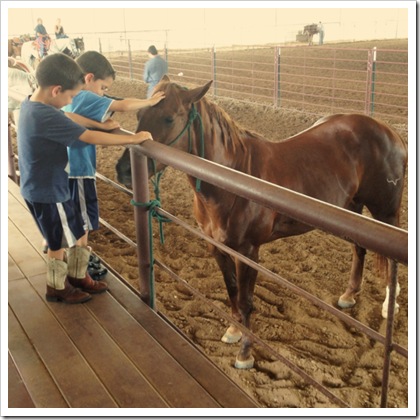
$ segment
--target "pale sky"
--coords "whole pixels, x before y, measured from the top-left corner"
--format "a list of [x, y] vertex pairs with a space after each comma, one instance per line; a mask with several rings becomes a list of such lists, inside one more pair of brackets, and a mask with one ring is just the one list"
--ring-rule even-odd
[[[279, 1], [243, 2], [238, 8], [238, 2], [100, 2], [56, 2], [57, 8], [51, 8], [51, 2], [37, 2], [38, 8], [33, 8], [34, 2], [9, 2], [7, 23], [9, 36], [28, 33], [33, 34], [37, 18], [41, 17], [48, 32], [52, 34], [57, 17], [61, 18], [64, 29], [69, 34], [89, 36], [101, 32], [161, 31], [170, 30], [169, 41], [173, 43], [172, 47], [191, 47], [217, 45], [252, 44], [294, 41], [297, 33], [305, 24], [323, 22], [326, 33], [324, 41], [402, 38], [408, 38], [408, 10], [404, 1], [360, 2], [321, 2], [309, 1], [283, 2]], [[116, 4], [120, 7], [111, 7]]]

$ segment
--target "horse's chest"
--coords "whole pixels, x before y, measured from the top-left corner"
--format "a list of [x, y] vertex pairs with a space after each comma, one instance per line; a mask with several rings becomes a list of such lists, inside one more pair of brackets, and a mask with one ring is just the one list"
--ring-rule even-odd
[[201, 199], [196, 196], [195, 200], [194, 211], [195, 217], [201, 229], [210, 236], [220, 242], [234, 246], [243, 242], [249, 236], [255, 237], [256, 232], [265, 232], [270, 229], [273, 212], [246, 200], [236, 197], [231, 200], [227, 197], [219, 200], [205, 200]]
[[225, 242], [228, 236], [228, 219], [223, 207], [218, 206], [220, 205], [206, 203], [205, 205], [202, 201], [196, 200], [194, 210], [195, 217], [202, 231], [204, 232], [213, 238], [223, 243]]

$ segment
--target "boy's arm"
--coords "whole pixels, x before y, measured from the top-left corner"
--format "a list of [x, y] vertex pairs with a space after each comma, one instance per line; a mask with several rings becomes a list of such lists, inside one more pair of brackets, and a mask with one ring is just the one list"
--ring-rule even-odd
[[165, 97], [163, 92], [158, 92], [152, 96], [154, 97], [147, 99], [128, 98], [120, 100], [113, 101], [110, 106], [109, 111], [120, 111], [124, 112], [129, 111], [136, 111], [142, 108], [149, 106], [153, 106], [160, 102]]
[[119, 128], [119, 123], [110, 119], [102, 123], [85, 117], [75, 113], [69, 112], [65, 112], [65, 115], [69, 118], [74, 122], [86, 128], [93, 129], [97, 130], [110, 131], [116, 128]]
[[107, 146], [119, 145], [134, 144], [139, 144], [147, 140], [153, 140], [151, 133], [144, 131], [139, 132], [134, 134], [115, 134], [90, 130], [86, 130], [79, 138], [83, 142], [91, 144]]

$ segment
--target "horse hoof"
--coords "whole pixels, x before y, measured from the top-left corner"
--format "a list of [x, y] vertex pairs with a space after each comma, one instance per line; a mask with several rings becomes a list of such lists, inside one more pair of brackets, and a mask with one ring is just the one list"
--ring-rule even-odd
[[244, 361], [243, 361], [236, 359], [235, 364], [235, 368], [240, 369], [249, 369], [253, 368], [254, 364], [254, 358], [251, 356], [250, 358]]
[[355, 300], [351, 298], [350, 300], [344, 300], [343, 297], [340, 297], [338, 301], [338, 306], [343, 309], [349, 308], [353, 307], [356, 303], [356, 301]]
[[229, 327], [228, 329], [222, 338], [221, 341], [225, 343], [231, 344], [236, 343], [240, 341], [242, 337], [242, 332], [239, 330]]

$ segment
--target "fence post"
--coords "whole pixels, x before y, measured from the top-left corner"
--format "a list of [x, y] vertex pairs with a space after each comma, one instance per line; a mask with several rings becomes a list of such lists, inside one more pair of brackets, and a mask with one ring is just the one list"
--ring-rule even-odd
[[102, 55], [102, 45], [101, 40], [102, 39], [98, 38], [99, 46], [99, 51]]
[[13, 151], [12, 142], [12, 138], [10, 128], [10, 121], [9, 119], [8, 126], [8, 176], [16, 183], [18, 183], [18, 180], [15, 168], [14, 159], [15, 156]]
[[151, 250], [152, 243], [150, 239], [153, 233], [149, 231], [149, 207], [145, 204], [150, 202], [148, 180], [147, 157], [130, 147], [130, 159], [131, 163], [133, 191], [134, 209], [134, 217], [136, 229], [137, 254], [138, 258], [139, 276], [139, 286], [141, 299], [153, 309], [155, 309], [154, 274], [153, 267], [153, 261], [151, 261], [152, 249]]
[[275, 55], [274, 59], [275, 65], [275, 79], [274, 100], [274, 106], [276, 107], [280, 107], [280, 92], [281, 94], [280, 87], [280, 66], [281, 48], [278, 46], [276, 46], [274, 51]]
[[365, 102], [365, 114], [369, 116], [370, 110], [371, 93], [372, 73], [372, 63], [373, 65], [372, 58], [372, 50], [368, 50], [367, 69], [366, 89]]
[[376, 69], [376, 58], [377, 48], [375, 47], [373, 48], [372, 59], [372, 65], [371, 84], [371, 91], [370, 110], [370, 116], [373, 116], [374, 110], [374, 99], [375, 89]]
[[129, 77], [131, 81], [133, 78], [132, 58], [131, 49], [131, 44], [129, 39], [128, 42], [128, 49], [129, 71]]
[[211, 58], [212, 66], [212, 70], [213, 88], [213, 96], [217, 96], [217, 87], [216, 68], [216, 51], [214, 45], [212, 48], [212, 60]]

